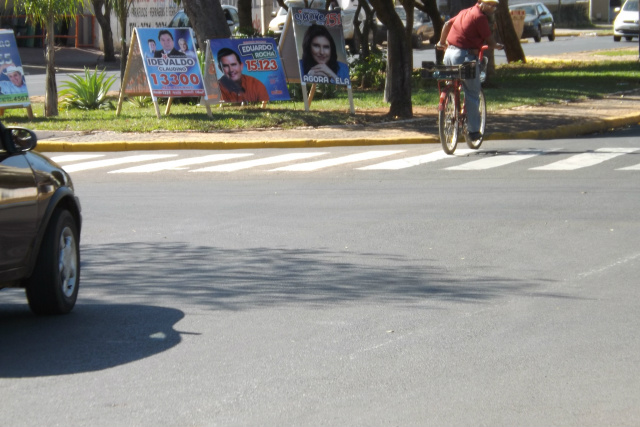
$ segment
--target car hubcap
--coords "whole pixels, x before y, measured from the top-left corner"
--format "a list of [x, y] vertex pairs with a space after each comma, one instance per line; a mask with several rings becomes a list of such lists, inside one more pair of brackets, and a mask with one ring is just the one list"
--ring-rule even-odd
[[70, 297], [73, 295], [77, 281], [77, 249], [73, 233], [71, 229], [66, 227], [61, 234], [59, 245], [59, 271], [62, 290], [66, 297]]

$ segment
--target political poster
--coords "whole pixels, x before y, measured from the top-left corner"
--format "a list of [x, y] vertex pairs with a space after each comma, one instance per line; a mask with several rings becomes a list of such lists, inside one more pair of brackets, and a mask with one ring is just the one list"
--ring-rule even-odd
[[26, 107], [30, 105], [30, 101], [22, 64], [14, 33], [12, 30], [0, 30], [0, 109], [10, 107]]
[[139, 51], [143, 59], [145, 73], [153, 97], [200, 97], [205, 95], [202, 73], [195, 49], [193, 40], [189, 28], [136, 28]]
[[216, 69], [218, 84], [223, 101], [235, 103], [277, 101], [290, 100], [283, 68], [274, 38], [252, 38], [250, 39], [213, 39], [209, 41], [214, 65]]
[[290, 11], [292, 18], [301, 77], [301, 82], [311, 84], [326, 83], [350, 86], [350, 79], [340, 10], [330, 11], [315, 9], [311, 9], [300, 7], [291, 7]]

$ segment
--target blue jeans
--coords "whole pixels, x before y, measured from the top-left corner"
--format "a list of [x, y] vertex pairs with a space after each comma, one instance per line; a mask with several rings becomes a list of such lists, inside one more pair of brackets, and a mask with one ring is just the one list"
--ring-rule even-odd
[[[469, 132], [478, 132], [480, 129], [479, 96], [481, 89], [481, 84], [480, 80], [479, 63], [476, 66], [476, 77], [473, 79], [467, 79], [463, 80], [463, 87], [465, 95], [465, 99], [467, 116], [467, 125]], [[449, 44], [444, 56], [444, 64], [448, 66], [459, 65], [466, 61], [478, 61], [478, 56], [469, 53], [466, 49], [460, 49]]]

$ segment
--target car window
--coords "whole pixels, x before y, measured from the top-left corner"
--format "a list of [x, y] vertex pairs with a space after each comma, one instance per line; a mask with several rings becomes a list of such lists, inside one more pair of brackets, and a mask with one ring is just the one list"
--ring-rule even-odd
[[639, 3], [638, 1], [626, 1], [624, 5], [622, 10], [627, 11], [633, 11], [637, 12]]
[[171, 27], [189, 27], [189, 19], [187, 15], [183, 12], [178, 12], [171, 21], [168, 26]]
[[405, 9], [403, 8], [395, 8], [395, 10], [401, 20], [406, 20], [406, 16]]
[[235, 9], [228, 9], [229, 13], [231, 17], [230, 19], [234, 22], [234, 23], [239, 22], [239, 18]]
[[545, 11], [544, 10], [542, 6], [538, 4], [537, 9], [539, 15], [544, 14]]

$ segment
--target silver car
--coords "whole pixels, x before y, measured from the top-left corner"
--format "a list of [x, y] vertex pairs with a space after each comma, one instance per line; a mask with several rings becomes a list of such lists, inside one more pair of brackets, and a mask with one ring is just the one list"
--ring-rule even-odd
[[632, 41], [633, 37], [638, 37], [639, 27], [639, 15], [638, 10], [639, 4], [639, 0], [627, 0], [619, 11], [619, 13], [615, 19], [613, 27], [614, 31], [613, 38], [614, 42], [619, 42], [623, 36], [628, 41]]

